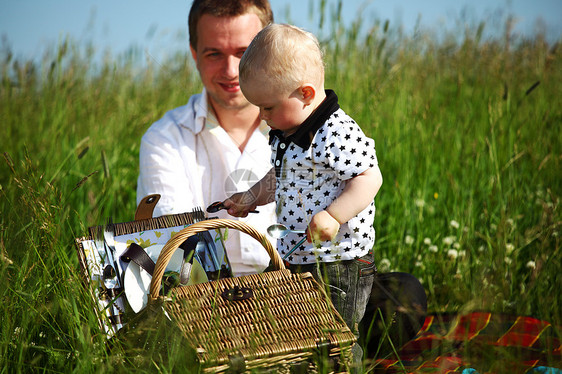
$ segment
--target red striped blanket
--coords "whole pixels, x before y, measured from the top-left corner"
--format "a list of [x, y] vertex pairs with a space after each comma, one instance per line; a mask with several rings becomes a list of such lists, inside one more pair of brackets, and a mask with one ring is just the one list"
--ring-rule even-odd
[[538, 367], [562, 368], [561, 343], [562, 328], [555, 326], [548, 322], [531, 317], [509, 315], [484, 312], [474, 312], [464, 315], [453, 314], [429, 315], [417, 336], [398, 350], [398, 355], [393, 353], [389, 357], [376, 359], [372, 364], [370, 373], [438, 373], [461, 372], [465, 369], [473, 369], [480, 373], [524, 373]]

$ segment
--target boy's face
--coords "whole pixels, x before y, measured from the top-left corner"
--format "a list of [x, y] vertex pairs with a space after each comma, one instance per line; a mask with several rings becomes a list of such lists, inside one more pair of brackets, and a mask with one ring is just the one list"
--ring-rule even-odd
[[282, 131], [287, 135], [294, 133], [300, 125], [308, 117], [307, 102], [303, 99], [299, 88], [290, 93], [284, 93], [272, 88], [268, 82], [257, 78], [252, 78], [247, 81], [241, 83], [241, 88], [248, 101], [258, 107], [260, 119], [264, 120], [273, 129], [277, 129]]
[[202, 82], [206, 89], [213, 107], [218, 106], [227, 109], [241, 109], [250, 105], [240, 91], [239, 81], [238, 66], [241, 57], [255, 35], [263, 28], [258, 16], [253, 13], [247, 13], [236, 17], [217, 17], [206, 14], [202, 16], [197, 25], [198, 36], [197, 49], [190, 48], [200, 74]]

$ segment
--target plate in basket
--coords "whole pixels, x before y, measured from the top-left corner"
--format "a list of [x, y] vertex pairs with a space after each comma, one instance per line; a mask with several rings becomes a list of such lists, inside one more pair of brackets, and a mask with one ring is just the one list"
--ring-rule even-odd
[[[143, 309], [147, 304], [150, 285], [152, 277], [148, 272], [143, 269], [137, 264], [131, 261], [125, 270], [124, 279], [125, 294], [132, 310], [137, 313]], [[191, 268], [191, 273], [187, 284], [191, 284], [200, 283], [208, 281], [206, 274], [202, 267], [197, 260], [193, 260]], [[174, 252], [166, 268], [166, 272], [170, 271], [179, 273], [183, 260], [183, 251], [178, 251]], [[146, 252], [155, 264], [159, 255], [165, 245], [157, 244], [145, 248]]]

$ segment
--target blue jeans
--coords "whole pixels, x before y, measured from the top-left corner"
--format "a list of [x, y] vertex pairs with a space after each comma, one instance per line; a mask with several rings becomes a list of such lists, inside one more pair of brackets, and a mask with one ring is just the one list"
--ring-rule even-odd
[[[306, 265], [289, 265], [290, 271], [301, 273], [306, 272], [310, 272], [319, 283], [325, 285], [326, 290], [333, 304], [353, 333], [359, 338], [359, 324], [364, 316], [366, 307], [370, 297], [373, 281], [376, 271], [373, 254], [370, 252], [359, 259], [326, 263], [321, 263]], [[363, 356], [363, 350], [359, 344], [355, 344], [352, 349], [354, 358], [354, 366], [360, 367]]]

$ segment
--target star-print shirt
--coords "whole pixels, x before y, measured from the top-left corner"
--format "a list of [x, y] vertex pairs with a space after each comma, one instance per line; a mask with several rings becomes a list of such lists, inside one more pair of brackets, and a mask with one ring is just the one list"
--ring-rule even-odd
[[[305, 230], [313, 215], [327, 208], [342, 192], [348, 180], [371, 168], [378, 166], [373, 140], [366, 136], [356, 122], [339, 107], [337, 95], [331, 90], [326, 90], [326, 98], [299, 127], [296, 132], [286, 138], [280, 130], [270, 130], [270, 142], [272, 149], [272, 161], [276, 174], [276, 191], [277, 213], [278, 221], [293, 230]], [[375, 232], [373, 226], [375, 207], [374, 201], [360, 213], [342, 225], [334, 240], [322, 242], [315, 245], [306, 241], [285, 259], [292, 264], [305, 264], [351, 260], [365, 255], [374, 246]], [[278, 250], [283, 258], [305, 236], [291, 233], [278, 241]]]

